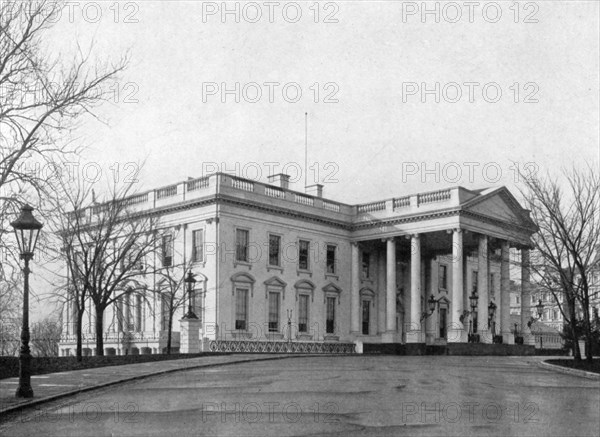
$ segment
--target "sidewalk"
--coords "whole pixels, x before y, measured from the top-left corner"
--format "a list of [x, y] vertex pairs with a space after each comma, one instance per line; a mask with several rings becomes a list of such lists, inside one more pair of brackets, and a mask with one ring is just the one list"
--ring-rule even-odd
[[233, 354], [231, 355], [221, 355], [175, 360], [170, 360], [114, 366], [61, 372], [41, 375], [32, 375], [31, 380], [34, 396], [30, 399], [15, 398], [15, 394], [18, 384], [18, 378], [11, 378], [0, 380], [0, 417], [24, 408], [97, 388], [104, 387], [153, 375], [158, 375], [173, 372], [180, 370], [231, 364], [253, 361], [261, 361], [282, 359], [299, 356], [284, 354]]

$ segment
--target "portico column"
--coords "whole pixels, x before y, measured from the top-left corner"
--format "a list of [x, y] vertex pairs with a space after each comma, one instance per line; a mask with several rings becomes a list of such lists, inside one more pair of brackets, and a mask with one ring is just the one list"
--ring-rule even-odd
[[488, 324], [489, 285], [489, 262], [488, 239], [487, 235], [480, 235], [479, 239], [478, 262], [478, 292], [479, 298], [478, 303], [477, 332], [480, 336], [480, 341], [484, 343], [491, 343], [492, 340]]
[[387, 249], [386, 264], [386, 332], [396, 334], [396, 243], [393, 237], [386, 240]]
[[406, 339], [407, 343], [417, 343], [422, 342], [421, 335], [420, 317], [421, 315], [421, 243], [419, 234], [415, 234], [411, 236], [411, 280], [410, 303], [410, 328], [407, 332]]
[[461, 319], [464, 309], [463, 290], [464, 286], [463, 267], [463, 231], [459, 228], [452, 231], [452, 302], [451, 325], [448, 331], [448, 342], [467, 342], [466, 332]]
[[531, 315], [530, 304], [531, 306], [530, 285], [530, 252], [528, 248], [523, 248], [521, 251], [521, 319], [520, 334], [524, 339], [524, 344], [534, 344], [534, 339], [526, 323], [530, 320]]
[[359, 248], [358, 243], [354, 242], [351, 245], [351, 269], [352, 273], [351, 296], [351, 334], [359, 334], [359, 305], [360, 301], [359, 296], [360, 285], [359, 268]]
[[500, 287], [500, 318], [501, 323], [500, 332], [503, 338], [503, 344], [514, 344], [514, 337], [510, 331], [510, 267], [509, 263], [510, 251], [509, 241], [503, 241], [501, 245], [501, 256]]

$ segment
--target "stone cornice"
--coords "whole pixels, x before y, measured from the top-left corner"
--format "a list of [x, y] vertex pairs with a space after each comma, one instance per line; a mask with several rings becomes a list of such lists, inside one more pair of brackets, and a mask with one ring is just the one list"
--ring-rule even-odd
[[396, 225], [456, 216], [469, 217], [485, 223], [497, 226], [509, 231], [516, 231], [528, 234], [535, 231], [531, 228], [514, 223], [510, 223], [493, 217], [464, 209], [460, 207], [404, 216], [354, 223], [347, 221], [337, 220], [326, 217], [276, 206], [241, 198], [220, 194], [214, 194], [206, 197], [138, 212], [134, 215], [139, 217], [150, 216], [156, 216], [183, 211], [219, 203], [248, 208], [262, 212], [330, 226], [348, 231], [366, 230], [379, 227]]

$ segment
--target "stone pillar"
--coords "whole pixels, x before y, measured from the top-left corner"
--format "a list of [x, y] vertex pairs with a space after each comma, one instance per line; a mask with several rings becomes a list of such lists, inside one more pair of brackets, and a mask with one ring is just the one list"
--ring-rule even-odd
[[500, 317], [496, 319], [500, 321], [499, 333], [502, 335], [504, 344], [514, 344], [514, 335], [511, 334], [510, 317], [510, 247], [508, 241], [503, 241], [501, 248], [501, 261], [500, 284], [500, 303], [497, 308], [500, 309]]
[[180, 320], [180, 353], [199, 353], [200, 351], [199, 333], [200, 323], [199, 319], [184, 318]]
[[453, 230], [452, 235], [452, 300], [451, 304], [452, 310], [450, 320], [451, 325], [448, 330], [448, 342], [467, 342], [467, 333], [463, 322], [469, 322], [465, 318], [461, 323], [461, 319], [464, 309], [464, 299], [463, 292], [464, 288], [463, 253], [463, 231], [459, 228]]
[[524, 339], [524, 344], [534, 344], [534, 338], [532, 335], [527, 323], [531, 318], [531, 313], [530, 306], [531, 308], [530, 281], [530, 252], [528, 248], [523, 248], [521, 251], [521, 325], [519, 329], [521, 335]]
[[411, 279], [410, 302], [410, 329], [407, 330], [406, 337], [407, 343], [418, 343], [423, 342], [421, 332], [421, 323], [420, 319], [421, 313], [421, 295], [422, 291], [421, 286], [421, 243], [419, 234], [415, 234], [411, 236]]
[[387, 293], [386, 279], [387, 271], [385, 251], [382, 249], [378, 251], [378, 277], [377, 275], [378, 295], [377, 301], [378, 307], [378, 334], [383, 334], [386, 330], [386, 319], [387, 309], [386, 311]]
[[351, 297], [350, 301], [351, 305], [351, 335], [359, 335], [359, 328], [360, 294], [360, 278], [359, 271], [360, 273], [359, 258], [359, 244], [353, 242], [351, 245], [351, 288]]
[[382, 341], [386, 342], [396, 342], [396, 243], [393, 237], [386, 240], [386, 322], [386, 331]]
[[492, 343], [492, 339], [488, 324], [489, 287], [489, 258], [488, 237], [485, 235], [480, 235], [479, 239], [478, 258], [478, 286], [477, 284], [479, 298], [478, 303], [477, 332], [480, 336], [480, 341], [483, 343]]

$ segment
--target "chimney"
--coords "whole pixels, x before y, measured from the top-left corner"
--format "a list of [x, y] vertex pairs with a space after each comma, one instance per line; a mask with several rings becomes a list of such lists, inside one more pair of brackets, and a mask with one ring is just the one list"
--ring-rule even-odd
[[319, 198], [322, 198], [323, 194], [323, 185], [321, 184], [316, 184], [312, 185], [306, 186], [306, 193]]
[[278, 174], [277, 174], [269, 176], [268, 177], [269, 184], [276, 185], [284, 189], [288, 189], [289, 187], [289, 182], [290, 176], [282, 173]]

